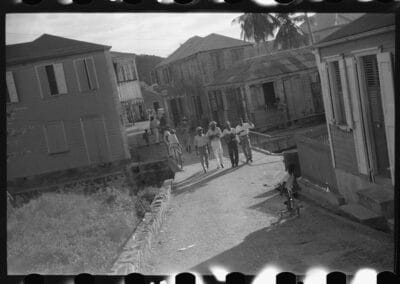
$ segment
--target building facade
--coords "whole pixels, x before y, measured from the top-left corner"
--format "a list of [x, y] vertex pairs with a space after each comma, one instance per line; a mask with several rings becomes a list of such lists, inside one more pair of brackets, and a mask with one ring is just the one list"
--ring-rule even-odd
[[299, 49], [276, 52], [270, 54], [248, 58], [236, 64], [229, 69], [221, 72], [215, 76], [213, 81], [207, 85], [208, 96], [212, 111], [213, 119], [221, 123], [228, 120], [235, 125], [241, 117], [246, 117], [254, 122], [258, 130], [266, 130], [280, 126], [284, 121], [286, 125], [304, 119], [323, 114], [324, 113], [319, 75], [314, 56], [309, 47]]
[[216, 34], [211, 34], [205, 37], [196, 36], [189, 39], [167, 58], [155, 67], [153, 74], [153, 82], [157, 84], [167, 92], [168, 107], [173, 124], [177, 125], [183, 117], [187, 117], [192, 123], [198, 124], [205, 123], [211, 119], [211, 107], [205, 90], [205, 86], [212, 81], [215, 75], [220, 72], [231, 67], [235, 62], [244, 58], [245, 48], [253, 46], [250, 43]]
[[[316, 45], [317, 49], [315, 53], [319, 70], [321, 76], [324, 102], [332, 164], [336, 176], [338, 192], [345, 198], [347, 203], [358, 203], [365, 207], [371, 204], [364, 200], [374, 200], [378, 206], [368, 208], [377, 213], [376, 208], [381, 208], [379, 213], [388, 218], [393, 218], [394, 171], [395, 167], [394, 126], [395, 120], [394, 95], [395, 18], [394, 14], [368, 14], [332, 34]], [[382, 207], [382, 203], [389, 204]]]
[[115, 76], [108, 46], [83, 42], [45, 34], [31, 42], [6, 46], [7, 124], [7, 179], [27, 177], [68, 169], [122, 160], [130, 157], [127, 141], [120, 116], [121, 112]]
[[114, 70], [117, 79], [118, 93], [122, 108], [123, 120], [125, 125], [132, 125], [136, 121], [144, 120], [145, 118], [144, 100], [141, 91], [135, 59], [135, 54], [116, 52], [111, 52]]

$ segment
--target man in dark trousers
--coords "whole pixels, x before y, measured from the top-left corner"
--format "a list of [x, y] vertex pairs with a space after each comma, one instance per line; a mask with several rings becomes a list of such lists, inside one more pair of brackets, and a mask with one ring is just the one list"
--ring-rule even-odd
[[229, 156], [231, 161], [232, 167], [233, 168], [238, 166], [238, 159], [239, 155], [238, 148], [238, 141], [239, 143], [238, 137], [237, 137], [235, 128], [232, 128], [230, 122], [228, 121], [227, 120], [225, 128], [223, 131], [222, 136], [224, 139], [228, 147]]

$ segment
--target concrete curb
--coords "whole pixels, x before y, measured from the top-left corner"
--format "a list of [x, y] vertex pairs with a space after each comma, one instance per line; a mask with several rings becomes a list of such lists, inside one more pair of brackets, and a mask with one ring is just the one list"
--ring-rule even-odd
[[127, 275], [127, 274], [140, 272], [142, 266], [145, 262], [146, 257], [148, 256], [151, 250], [152, 241], [159, 231], [169, 204], [173, 180], [169, 179], [164, 181], [159, 193], [156, 196], [151, 204], [151, 211], [146, 213], [142, 221], [138, 226], [133, 234], [126, 243], [122, 251], [122, 252], [114, 263], [109, 274], [110, 275]]

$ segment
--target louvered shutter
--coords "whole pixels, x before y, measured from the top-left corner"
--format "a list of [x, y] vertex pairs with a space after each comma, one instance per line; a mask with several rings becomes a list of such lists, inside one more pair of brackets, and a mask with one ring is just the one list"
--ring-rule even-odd
[[393, 185], [394, 183], [395, 156], [395, 149], [394, 145], [395, 141], [394, 131], [395, 117], [394, 85], [393, 68], [391, 57], [391, 54], [388, 52], [377, 54], [377, 58], [379, 73], [380, 84], [382, 99], [382, 105], [384, 113], [384, 117], [386, 132], [391, 174], [392, 180]]
[[340, 77], [341, 81], [343, 100], [344, 108], [346, 119], [346, 123], [348, 127], [353, 128], [353, 120], [352, 113], [351, 100], [349, 94], [349, 88], [346, 73], [346, 69], [344, 59], [340, 59], [339, 62]]
[[65, 79], [65, 75], [62, 63], [58, 63], [53, 65], [56, 79], [56, 83], [58, 88], [58, 94], [66, 94], [67, 92], [67, 88]]
[[6, 72], [6, 82], [9, 99], [9, 102], [14, 103], [19, 102], [18, 96], [13, 74], [11, 71], [7, 71], [9, 72]]
[[358, 165], [359, 172], [368, 176], [369, 172], [368, 160], [364, 134], [363, 129], [363, 124], [362, 111], [360, 97], [359, 85], [356, 65], [355, 62], [355, 58], [346, 58], [345, 62], [347, 73], [349, 92], [350, 102], [351, 100], [353, 123], [353, 133], [354, 137], [356, 154]]

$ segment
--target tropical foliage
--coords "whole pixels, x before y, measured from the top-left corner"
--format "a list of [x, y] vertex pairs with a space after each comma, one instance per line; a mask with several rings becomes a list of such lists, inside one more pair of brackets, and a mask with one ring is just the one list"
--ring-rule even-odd
[[236, 23], [240, 24], [241, 30], [241, 38], [247, 41], [250, 41], [258, 43], [266, 41], [275, 38], [273, 47], [281, 49], [295, 48], [309, 44], [308, 36], [303, 32], [299, 26], [300, 23], [307, 20], [306, 15], [298, 15], [283, 13], [246, 13], [232, 20]]

